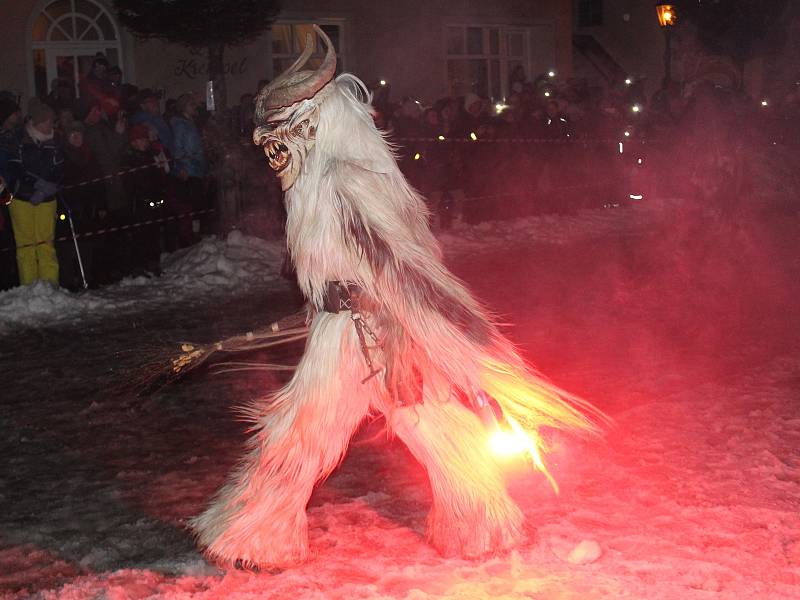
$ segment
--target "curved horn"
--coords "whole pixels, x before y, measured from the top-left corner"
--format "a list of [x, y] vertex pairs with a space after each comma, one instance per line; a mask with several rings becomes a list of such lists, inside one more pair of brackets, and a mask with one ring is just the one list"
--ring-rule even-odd
[[313, 53], [314, 49], [313, 41], [310, 33], [307, 33], [303, 52], [298, 58], [282, 75], [286, 76], [297, 71], [305, 65]]
[[[291, 85], [274, 89], [265, 100], [268, 106], [264, 108], [276, 108], [289, 106], [298, 101], [311, 98], [334, 77], [336, 68], [336, 54], [332, 43], [328, 36], [316, 25], [313, 25], [314, 31], [319, 35], [326, 45], [326, 56], [318, 69], [307, 77]], [[299, 67], [295, 65], [302, 65], [307, 59], [306, 54], [310, 55], [313, 50], [313, 45], [308, 42], [303, 54], [285, 73], [281, 74], [280, 79], [293, 75]]]
[[336, 55], [333, 44], [329, 38], [320, 27], [314, 24], [313, 27], [316, 32], [322, 39], [325, 43], [326, 47], [326, 55], [322, 63], [312, 79], [316, 83], [321, 82], [317, 88], [319, 89], [331, 80], [335, 74], [336, 68]]

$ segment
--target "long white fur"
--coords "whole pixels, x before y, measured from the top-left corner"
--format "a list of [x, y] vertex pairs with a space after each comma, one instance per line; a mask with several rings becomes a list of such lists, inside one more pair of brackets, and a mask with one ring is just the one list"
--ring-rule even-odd
[[[285, 566], [308, 557], [305, 507], [314, 486], [340, 462], [352, 433], [370, 409], [386, 413], [388, 424], [427, 469], [434, 497], [427, 537], [442, 553], [475, 556], [511, 547], [521, 536], [522, 514], [504, 489], [501, 467], [485, 451], [485, 433], [475, 415], [455, 399], [454, 390], [488, 389], [503, 409], [529, 430], [542, 425], [595, 431], [596, 425], [583, 414], [594, 410], [545, 380], [524, 363], [463, 284], [442, 265], [440, 248], [428, 227], [428, 212], [422, 199], [407, 183], [386, 140], [374, 126], [364, 85], [352, 75], [342, 75], [329, 85], [334, 87], [322, 102], [315, 144], [303, 163], [301, 173], [286, 194], [288, 244], [302, 290], [314, 307], [321, 309], [328, 280], [356, 281], [379, 306], [364, 316], [385, 342], [383, 352], [375, 350], [375, 360], [384, 365], [413, 363], [421, 371], [424, 388], [423, 404], [399, 407], [379, 376], [362, 383], [368, 373], [349, 314], [316, 314], [302, 361], [291, 381], [273, 396], [252, 404], [245, 412], [254, 423], [249, 452], [207, 510], [191, 523], [208, 555], [228, 564], [240, 560], [259, 567]], [[353, 227], [361, 232], [361, 239], [353, 240]], [[428, 294], [442, 300], [440, 307]]]

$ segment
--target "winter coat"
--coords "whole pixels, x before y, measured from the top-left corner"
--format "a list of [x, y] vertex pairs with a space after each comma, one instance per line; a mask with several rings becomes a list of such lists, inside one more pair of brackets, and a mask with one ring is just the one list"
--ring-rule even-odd
[[[84, 140], [96, 158], [103, 176], [114, 175], [120, 171], [122, 158], [127, 144], [127, 136], [116, 132], [113, 126], [105, 121], [101, 121], [93, 125], [86, 124]], [[111, 177], [105, 180], [106, 196], [106, 202], [108, 210], [116, 212], [126, 211], [129, 207], [124, 192], [118, 177]]]
[[190, 177], [201, 178], [206, 176], [208, 172], [208, 167], [201, 136], [194, 122], [182, 116], [174, 116], [170, 122], [174, 136], [174, 144], [175, 174], [178, 175], [184, 169]]
[[15, 198], [36, 204], [53, 199], [58, 190], [63, 178], [63, 157], [54, 140], [36, 142], [26, 131], [18, 148], [17, 156], [10, 162], [12, 171], [16, 179], [15, 190], [14, 194]]
[[100, 177], [100, 170], [96, 160], [86, 143], [79, 148], [69, 144], [64, 145], [62, 149], [65, 158], [64, 167], [64, 184], [66, 189], [62, 192], [65, 202], [71, 210], [75, 220], [85, 226], [92, 220], [96, 218], [98, 210], [106, 208], [105, 187], [102, 181], [87, 183]]
[[123, 176], [123, 183], [128, 197], [133, 205], [134, 213], [139, 216], [143, 215], [154, 216], [153, 210], [160, 210], [163, 206], [166, 191], [164, 171], [156, 166], [155, 153], [152, 149], [141, 151], [129, 146], [123, 159], [123, 169], [130, 169], [144, 167], [153, 167], [128, 173]]

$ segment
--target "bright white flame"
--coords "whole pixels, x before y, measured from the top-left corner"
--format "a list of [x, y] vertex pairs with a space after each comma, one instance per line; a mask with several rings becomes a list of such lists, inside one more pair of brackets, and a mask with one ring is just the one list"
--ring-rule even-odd
[[625, 131], [624, 134], [625, 137], [630, 137], [630, 133], [629, 131]]
[[548, 76], [548, 77], [552, 78], [555, 77], [556, 74], [554, 70], [551, 70], [547, 72]]
[[383, 86], [387, 85], [387, 81], [385, 79], [381, 79], [379, 82], [381, 86]]
[[419, 160], [421, 158], [421, 154], [418, 152], [413, 156], [414, 160]]
[[537, 433], [534, 431], [526, 432], [518, 422], [509, 415], [506, 415], [506, 420], [510, 426], [513, 433], [520, 441], [524, 445], [525, 449], [529, 454], [534, 465], [540, 472], [544, 474], [557, 495], [559, 492], [559, 488], [557, 483], [546, 467], [541, 456], [539, 449], [540, 445]]
[[625, 82], [626, 85], [631, 85], [632, 83], [632, 79], [630, 78], [626, 78], [624, 82]]
[[643, 195], [639, 194], [629, 194], [629, 198], [635, 200], [641, 200], [643, 197]]
[[768, 100], [765, 99], [761, 101], [761, 106], [765, 107], [768, 106]]
[[438, 135], [437, 138], [439, 141], [443, 141], [445, 140], [445, 136], [443, 135]]
[[643, 164], [643, 160], [642, 158], [638, 158], [637, 161], [638, 164]]
[[619, 153], [622, 154], [623, 152], [623, 143], [621, 142], [619, 142]]
[[470, 132], [469, 136], [473, 141], [477, 141], [477, 136], [474, 132]]
[[637, 113], [641, 111], [641, 106], [638, 104], [634, 104], [631, 109], [633, 112]]
[[497, 103], [495, 106], [495, 110], [497, 114], [500, 114], [510, 106], [503, 103]]
[[513, 432], [499, 429], [490, 435], [489, 441], [489, 445], [493, 453], [501, 457], [510, 457], [515, 455], [524, 453], [527, 449], [527, 443]]
[[550, 97], [550, 93], [549, 91], [545, 91], [544, 94], [545, 97]]

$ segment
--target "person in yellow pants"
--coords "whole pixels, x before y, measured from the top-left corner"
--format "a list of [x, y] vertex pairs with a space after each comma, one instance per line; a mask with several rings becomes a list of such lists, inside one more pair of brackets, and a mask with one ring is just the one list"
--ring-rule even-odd
[[46, 280], [58, 286], [59, 276], [59, 267], [54, 244], [54, 238], [56, 218], [56, 203], [54, 199], [34, 205], [25, 200], [15, 199], [9, 207], [16, 245], [18, 271], [21, 285], [27, 285], [39, 279]]
[[48, 281], [57, 286], [59, 279], [59, 267], [54, 242], [56, 214], [56, 196], [63, 169], [63, 159], [53, 139], [53, 129], [54, 115], [52, 109], [42, 103], [33, 103], [30, 108], [30, 118], [25, 125], [24, 134], [17, 156], [9, 161], [9, 168], [13, 170], [17, 181], [13, 200], [9, 207], [16, 246], [20, 285], [27, 285], [38, 280]]

